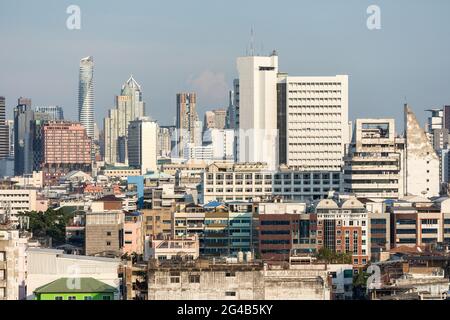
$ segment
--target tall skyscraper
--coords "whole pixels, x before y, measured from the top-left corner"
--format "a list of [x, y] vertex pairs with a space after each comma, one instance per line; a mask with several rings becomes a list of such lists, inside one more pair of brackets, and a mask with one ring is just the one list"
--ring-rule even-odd
[[0, 97], [0, 160], [9, 156], [9, 127], [7, 123], [6, 122], [6, 114], [5, 97], [1, 96]]
[[40, 114], [45, 115], [49, 119], [47, 120], [59, 121], [64, 120], [64, 118], [63, 109], [59, 106], [37, 106], [34, 108], [36, 119]]
[[183, 158], [184, 149], [188, 143], [195, 143], [196, 133], [196, 128], [198, 125], [198, 115], [196, 111], [196, 93], [179, 93], [177, 96], [176, 122], [178, 141], [177, 145], [178, 149], [178, 156]]
[[94, 139], [94, 81], [93, 77], [94, 71], [94, 62], [93, 57], [89, 56], [89, 57], [84, 58], [80, 61], [79, 82], [78, 112], [79, 116], [79, 121], [86, 129], [88, 136], [92, 139]]
[[31, 107], [31, 99], [19, 98], [18, 103], [14, 110], [14, 154], [15, 152], [14, 161], [14, 171], [15, 175], [20, 175], [32, 173], [33, 167], [33, 131], [31, 127], [34, 119], [34, 113]]
[[126, 153], [127, 147], [128, 127], [130, 122], [144, 116], [145, 114], [145, 104], [143, 100], [142, 91], [141, 87], [132, 76], [131, 76], [122, 87], [120, 96], [116, 96], [115, 103], [116, 105], [114, 109], [110, 109], [108, 116], [104, 120], [104, 134], [105, 162], [108, 163], [113, 164], [117, 162], [126, 162], [127, 158]]
[[159, 127], [156, 121], [154, 121], [147, 117], [142, 117], [130, 122], [128, 129], [128, 162], [130, 166], [141, 168], [141, 173], [145, 174], [149, 171], [157, 171], [158, 138], [159, 132]]
[[267, 57], [259, 56], [253, 56], [239, 57], [237, 60], [237, 67], [239, 75], [239, 107], [238, 120], [239, 124], [238, 141], [238, 162], [266, 162], [270, 169], [275, 169], [278, 165], [278, 149], [277, 112], [277, 92], [278, 58], [276, 52], [273, 52], [271, 56]]

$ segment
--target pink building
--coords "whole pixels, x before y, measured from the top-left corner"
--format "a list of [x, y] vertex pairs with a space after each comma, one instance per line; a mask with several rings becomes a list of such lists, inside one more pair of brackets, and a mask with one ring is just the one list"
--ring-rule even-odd
[[85, 128], [81, 124], [61, 121], [47, 123], [43, 127], [43, 156], [42, 167], [44, 175], [44, 184], [49, 185], [58, 183], [60, 177], [65, 175], [71, 171], [77, 170], [89, 173], [91, 172], [91, 140], [87, 135]]
[[125, 214], [124, 229], [124, 240], [123, 253], [131, 254], [132, 253], [143, 254], [144, 245], [143, 236], [143, 215], [139, 212], [134, 212]]

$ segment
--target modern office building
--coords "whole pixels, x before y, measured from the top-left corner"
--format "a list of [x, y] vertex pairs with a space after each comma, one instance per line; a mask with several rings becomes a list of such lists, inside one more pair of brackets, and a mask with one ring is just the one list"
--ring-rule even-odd
[[141, 174], [145, 174], [149, 171], [157, 171], [157, 156], [159, 127], [156, 121], [154, 121], [147, 117], [142, 117], [136, 120], [130, 121], [128, 128], [128, 162], [130, 166], [141, 168]]
[[353, 194], [358, 198], [362, 197], [374, 200], [397, 199], [402, 198], [405, 193], [404, 178], [405, 174], [404, 159], [404, 139], [396, 136], [395, 125], [395, 119], [356, 119], [352, 142], [349, 146], [348, 154], [345, 158], [344, 175], [344, 191]]
[[9, 126], [6, 121], [6, 106], [5, 97], [1, 96], [0, 97], [0, 159], [2, 159], [6, 158], [10, 155], [9, 140]]
[[49, 119], [47, 120], [59, 121], [64, 120], [64, 116], [63, 109], [59, 106], [35, 106], [34, 111], [37, 118], [39, 113], [40, 114], [44, 114], [48, 115]]
[[440, 163], [439, 158], [426, 135], [425, 131], [421, 128], [417, 119], [411, 108], [406, 104], [404, 108], [405, 122], [406, 156], [406, 187], [405, 194], [428, 197], [438, 196], [440, 193]]
[[18, 104], [14, 110], [14, 153], [15, 157], [14, 170], [15, 175], [31, 174], [33, 170], [33, 131], [31, 127], [34, 119], [34, 113], [31, 107], [31, 99], [23, 98], [18, 98]]
[[86, 130], [80, 123], [64, 122], [65, 121], [57, 122], [46, 122], [42, 128], [42, 160], [41, 167], [44, 173], [44, 184], [49, 185], [58, 184], [61, 177], [74, 170], [90, 173], [92, 169], [91, 160], [91, 145], [92, 141], [87, 135]]
[[304, 171], [340, 171], [343, 165], [343, 158], [345, 154], [345, 145], [350, 142], [350, 127], [348, 117], [348, 76], [342, 75], [327, 77], [293, 77], [286, 74], [279, 74], [277, 87], [278, 107], [279, 150], [280, 164], [285, 164], [294, 169]]
[[109, 110], [108, 116], [104, 120], [104, 130], [105, 162], [111, 164], [118, 162], [125, 162], [126, 164], [127, 157], [124, 153], [127, 149], [128, 126], [130, 122], [144, 116], [145, 114], [145, 104], [143, 100], [141, 87], [132, 76], [131, 76], [122, 87], [120, 95], [115, 97], [115, 108]]
[[92, 56], [91, 56], [81, 59], [80, 63], [79, 78], [79, 85], [78, 108], [78, 114], [79, 122], [83, 125], [86, 130], [88, 137], [94, 140], [94, 61]]
[[271, 170], [278, 166], [278, 144], [277, 109], [277, 88], [278, 66], [278, 57], [275, 51], [270, 57], [254, 56], [239, 57], [237, 60], [237, 67], [239, 75], [239, 111], [236, 115], [239, 125], [237, 158], [239, 162], [266, 162]]
[[342, 192], [341, 177], [341, 172], [298, 172], [285, 167], [281, 167], [274, 171], [269, 169], [265, 163], [218, 163], [217, 162], [208, 166], [203, 174], [203, 181], [201, 187], [201, 203], [207, 203], [214, 200], [221, 201], [245, 201], [269, 198], [273, 196], [279, 196], [286, 200], [308, 201], [327, 198], [331, 191]]
[[[177, 93], [176, 118], [177, 140], [177, 148], [179, 157], [183, 157], [184, 149], [187, 143], [195, 143], [196, 132], [197, 128], [198, 115], [196, 109], [196, 102], [197, 98], [195, 93]], [[201, 125], [200, 128], [201, 131]]]

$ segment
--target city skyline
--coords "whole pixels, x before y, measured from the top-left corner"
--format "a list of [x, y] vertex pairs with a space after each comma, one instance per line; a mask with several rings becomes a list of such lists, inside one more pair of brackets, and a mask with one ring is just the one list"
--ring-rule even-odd
[[[4, 66], [5, 74], [13, 74], [0, 80], [7, 106], [7, 118], [11, 119], [15, 100], [21, 96], [31, 97], [36, 105], [59, 105], [63, 107], [68, 119], [76, 120], [77, 60], [90, 54], [96, 59], [96, 86], [95, 121], [99, 126], [111, 107], [118, 87], [132, 73], [143, 86], [144, 100], [148, 102], [147, 113], [162, 125], [174, 124], [177, 92], [196, 92], [198, 96], [198, 110], [201, 118], [206, 110], [228, 106], [228, 93], [237, 74], [235, 59], [248, 51], [251, 27], [255, 34], [254, 46], [257, 53], [266, 55], [276, 48], [281, 58], [280, 71], [286, 70], [300, 76], [307, 75], [349, 74], [349, 118], [376, 117], [394, 117], [400, 125], [403, 105], [406, 99], [417, 114], [420, 124], [424, 124], [426, 114], [425, 109], [441, 107], [450, 101], [450, 93], [444, 89], [450, 87], [450, 81], [440, 75], [450, 64], [450, 60], [446, 55], [448, 45], [444, 40], [449, 34], [445, 13], [450, 4], [441, 0], [430, 6], [420, 1], [397, 1], [393, 3], [377, 1], [382, 11], [382, 30], [370, 31], [366, 26], [368, 1], [349, 1], [343, 5], [327, 1], [286, 3], [293, 9], [286, 12], [276, 8], [270, 12], [251, 14], [252, 2], [240, 5], [238, 14], [221, 9], [232, 8], [232, 4], [217, 4], [217, 9], [204, 3], [180, 4], [180, 12], [186, 12], [201, 21], [184, 22], [180, 15], [162, 3], [155, 7], [150, 4], [138, 2], [142, 12], [148, 13], [148, 18], [134, 11], [119, 10], [117, 1], [106, 6], [80, 1], [82, 16], [81, 30], [68, 30], [65, 26], [67, 1], [32, 4], [18, 1], [0, 4], [2, 12], [15, 12], [16, 20], [10, 20], [8, 13], [0, 24], [8, 25], [8, 34], [1, 35], [7, 47], [14, 47], [18, 38], [28, 41], [30, 50], [8, 58], [8, 64]], [[44, 66], [47, 74], [60, 80], [51, 96], [45, 86], [45, 81], [41, 81]], [[124, 38], [121, 26], [110, 23], [119, 16], [114, 12], [120, 12], [122, 24], [131, 25], [132, 34]], [[269, 27], [263, 21], [284, 14], [285, 19], [277, 19], [277, 24]], [[160, 36], [156, 26], [163, 25], [161, 18], [171, 22]], [[31, 37], [26, 31], [30, 26], [37, 33]], [[198, 34], [191, 42], [189, 34]], [[28, 66], [27, 70], [22, 70], [18, 66]], [[41, 38], [50, 32], [51, 37]], [[19, 76], [26, 71], [27, 77]]]

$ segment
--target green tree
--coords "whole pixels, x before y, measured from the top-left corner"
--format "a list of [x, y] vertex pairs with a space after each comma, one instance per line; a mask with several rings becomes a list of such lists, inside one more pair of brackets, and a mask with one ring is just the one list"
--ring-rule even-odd
[[54, 244], [56, 245], [65, 243], [65, 228], [70, 220], [74, 215], [74, 213], [65, 213], [61, 211], [56, 211], [52, 209], [48, 209], [47, 211], [43, 212], [32, 211], [28, 212], [22, 213], [23, 216], [29, 217], [30, 225], [29, 224], [30, 230], [33, 234], [34, 237], [51, 237]]

